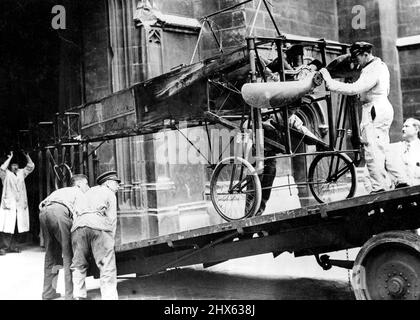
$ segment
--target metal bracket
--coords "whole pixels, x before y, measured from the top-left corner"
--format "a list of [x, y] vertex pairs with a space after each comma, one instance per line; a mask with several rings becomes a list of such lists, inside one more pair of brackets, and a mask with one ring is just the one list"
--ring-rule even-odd
[[308, 213], [313, 214], [320, 214], [321, 218], [325, 219], [329, 217], [327, 211], [327, 206], [328, 205], [324, 204], [317, 207], [311, 208], [307, 208], [303, 209]]
[[[217, 239], [217, 240], [210, 242], [206, 245], [191, 252], [187, 253], [172, 261], [165, 263], [157, 268], [153, 271], [152, 270], [151, 274], [155, 274], [159, 272], [163, 271], [172, 266], [174, 266], [179, 263], [186, 259], [191, 257], [205, 250], [215, 246], [218, 244], [223, 242], [229, 239], [231, 239], [238, 235], [239, 234], [235, 231]], [[168, 246], [171, 242], [173, 246], [172, 241], [168, 240], [167, 242]]]
[[317, 262], [325, 271], [329, 270], [334, 266], [342, 268], [351, 270], [353, 268], [354, 262], [355, 261], [341, 260], [331, 260], [329, 256], [327, 255], [322, 255], [320, 258], [318, 254], [315, 255], [315, 257]]
[[245, 234], [244, 229], [242, 227], [238, 226], [236, 229], [238, 233], [238, 234], [243, 235]]
[[322, 205], [319, 207], [319, 211], [322, 218], [324, 219], [328, 218], [328, 214], [326, 209], [327, 205]]
[[330, 270], [332, 267], [330, 260], [328, 255], [324, 255], [320, 257], [319, 256], [317, 253], [316, 255], [314, 255], [317, 262], [325, 271]]

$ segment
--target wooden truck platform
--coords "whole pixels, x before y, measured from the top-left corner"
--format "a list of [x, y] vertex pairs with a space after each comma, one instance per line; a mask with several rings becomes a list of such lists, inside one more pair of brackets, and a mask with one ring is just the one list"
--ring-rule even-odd
[[420, 185], [376, 194], [357, 197], [327, 204], [323, 204], [249, 218], [244, 220], [215, 225], [121, 245], [116, 248], [118, 275], [134, 273], [140, 275], [151, 274], [171, 268], [199, 264], [208, 267], [232, 259], [273, 252], [274, 258], [285, 251], [292, 252], [297, 256], [311, 255], [353, 248], [361, 247], [373, 236], [389, 231], [412, 230], [420, 228]]

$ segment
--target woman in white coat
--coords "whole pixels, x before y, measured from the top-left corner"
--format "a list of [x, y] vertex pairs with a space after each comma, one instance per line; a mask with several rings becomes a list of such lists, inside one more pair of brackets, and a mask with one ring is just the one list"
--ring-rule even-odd
[[11, 152], [7, 159], [0, 167], [0, 176], [3, 186], [0, 208], [0, 232], [4, 233], [5, 242], [5, 246], [2, 253], [9, 252], [19, 252], [19, 249], [13, 247], [13, 236], [17, 228], [17, 233], [21, 233], [29, 231], [29, 215], [27, 195], [25, 182], [25, 178], [34, 170], [35, 166], [29, 155], [25, 152], [24, 154], [27, 160], [27, 165], [22, 169], [19, 168], [17, 163], [11, 163], [13, 156], [13, 152]]

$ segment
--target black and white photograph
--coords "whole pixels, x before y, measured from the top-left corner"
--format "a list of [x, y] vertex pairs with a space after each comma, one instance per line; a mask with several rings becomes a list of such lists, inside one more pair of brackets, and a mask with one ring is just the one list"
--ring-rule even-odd
[[125, 300], [164, 301], [153, 310], [157, 318], [258, 317], [262, 311], [259, 302], [301, 300], [420, 300], [420, 0], [0, 0], [0, 300]]

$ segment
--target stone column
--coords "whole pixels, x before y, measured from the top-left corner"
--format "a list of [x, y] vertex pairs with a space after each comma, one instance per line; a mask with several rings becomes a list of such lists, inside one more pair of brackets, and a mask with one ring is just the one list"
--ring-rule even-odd
[[[153, 229], [160, 235], [167, 234], [179, 231], [179, 214], [177, 206], [172, 202], [175, 185], [169, 176], [168, 163], [162, 160], [162, 155], [158, 153], [165, 148], [165, 134], [148, 134], [143, 136], [141, 147], [143, 154], [141, 155], [144, 168], [145, 168], [145, 175], [141, 183], [140, 187], [143, 191], [145, 198], [144, 208], [149, 222], [156, 224]], [[151, 26], [146, 23], [140, 27], [142, 36], [143, 58], [145, 74], [145, 79], [150, 79], [163, 73], [162, 35], [163, 33], [162, 28]]]
[[[156, 228], [150, 223], [149, 218], [145, 213], [144, 207], [147, 197], [142, 196], [140, 186], [144, 177], [142, 173], [142, 156], [144, 152], [139, 137], [125, 138], [115, 140], [115, 147], [116, 169], [122, 181], [118, 194], [118, 204], [119, 214], [117, 243], [136, 241], [157, 235]], [[112, 91], [117, 92], [145, 79], [144, 78], [143, 51], [141, 45], [142, 31], [137, 29], [133, 20], [133, 16], [137, 4], [137, 0], [108, 0], [109, 22], [110, 68], [110, 72], [112, 76]]]

